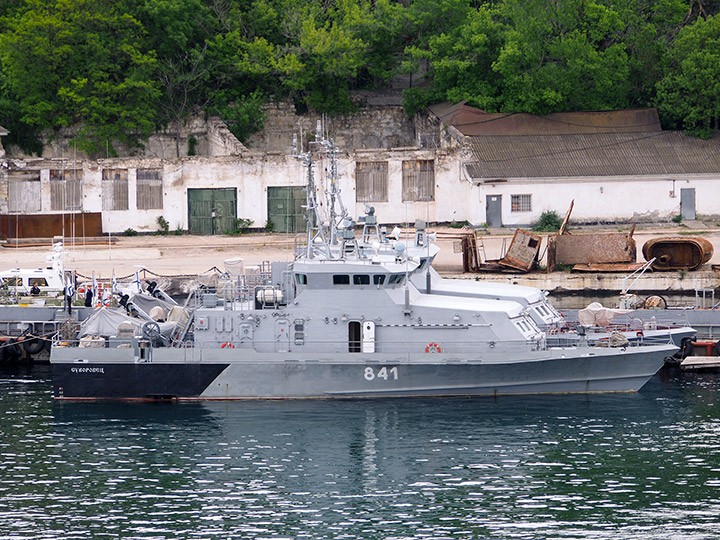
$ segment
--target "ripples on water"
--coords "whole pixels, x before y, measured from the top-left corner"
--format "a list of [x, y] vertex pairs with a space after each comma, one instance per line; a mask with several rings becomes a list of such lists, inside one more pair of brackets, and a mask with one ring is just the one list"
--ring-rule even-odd
[[659, 374], [638, 394], [580, 396], [544, 396], [492, 399], [425, 399], [326, 401], [272, 401], [171, 404], [52, 403], [47, 367], [0, 372], [0, 539], [128, 539], [331, 538], [335, 539], [484, 538], [717, 538], [720, 534], [720, 415], [718, 375]]

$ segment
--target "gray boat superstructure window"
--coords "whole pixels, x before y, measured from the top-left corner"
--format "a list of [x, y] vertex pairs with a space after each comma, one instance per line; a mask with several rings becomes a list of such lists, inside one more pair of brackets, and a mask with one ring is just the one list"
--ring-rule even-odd
[[307, 275], [305, 274], [296, 274], [296, 280], [299, 285], [307, 285]]
[[522, 318], [518, 320], [515, 320], [515, 324], [520, 331], [526, 339], [530, 339], [538, 333], [538, 329], [528, 320]]
[[355, 274], [357, 275], [353, 275], [353, 284], [356, 285], [369, 285], [370, 283], [370, 275], [366, 274]]
[[552, 317], [552, 314], [549, 309], [545, 306], [541, 304], [538, 304], [535, 308], [542, 318], [545, 319]]
[[[371, 276], [370, 274], [352, 274], [352, 281], [351, 276], [346, 274], [334, 274], [332, 277], [333, 285], [348, 285], [352, 284], [358, 286], [370, 285], [371, 284], [378, 286], [385, 284], [386, 282], [391, 285], [402, 283], [404, 279], [405, 273], [391, 274], [389, 277], [384, 274], [375, 274]], [[295, 274], [299, 284], [305, 284], [305, 282], [301, 281], [301, 274]]]
[[304, 345], [304, 324], [305, 323], [304, 319], [296, 319], [293, 324], [294, 324], [294, 343], [297, 345]]

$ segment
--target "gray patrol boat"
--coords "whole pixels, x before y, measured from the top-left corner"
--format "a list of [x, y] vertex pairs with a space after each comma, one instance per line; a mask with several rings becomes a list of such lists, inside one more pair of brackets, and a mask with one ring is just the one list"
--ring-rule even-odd
[[[421, 267], [425, 246], [357, 241], [354, 226], [344, 211], [335, 213], [336, 190], [330, 190], [329, 217], [321, 215], [314, 175], [314, 155], [326, 152], [334, 164], [335, 146], [319, 138], [312, 151], [302, 155], [307, 171], [307, 236], [291, 262], [276, 262], [238, 277], [231, 287], [196, 291], [197, 305], [171, 306], [166, 317], [151, 317], [130, 301], [127, 309], [138, 317], [127, 317], [108, 332], [97, 321], [126, 317], [102, 307], [79, 328], [66, 327], [54, 339], [51, 354], [53, 389], [55, 399], [204, 400], [271, 398], [346, 398], [612, 392], [637, 391], [663, 364], [663, 359], [678, 350], [671, 343], [599, 347], [582, 342], [570, 347], [552, 347], [524, 305], [514, 301], [483, 298], [419, 289], [410, 278]], [[329, 182], [336, 183], [334, 167]]]

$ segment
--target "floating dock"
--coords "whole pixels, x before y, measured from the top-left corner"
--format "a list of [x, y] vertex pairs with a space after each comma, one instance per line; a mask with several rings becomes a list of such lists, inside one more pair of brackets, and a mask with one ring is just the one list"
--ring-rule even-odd
[[680, 365], [680, 369], [688, 371], [715, 370], [720, 369], [720, 357], [716, 356], [688, 356]]

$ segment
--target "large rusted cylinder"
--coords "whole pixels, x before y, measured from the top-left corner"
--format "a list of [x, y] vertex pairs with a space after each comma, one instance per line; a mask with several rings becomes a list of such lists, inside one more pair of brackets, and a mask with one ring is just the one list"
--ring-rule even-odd
[[655, 258], [651, 268], [661, 271], [682, 270], [694, 270], [710, 260], [714, 251], [713, 245], [706, 239], [699, 237], [689, 237], [669, 238], [653, 238], [644, 244], [642, 250], [644, 258], [648, 261]]

